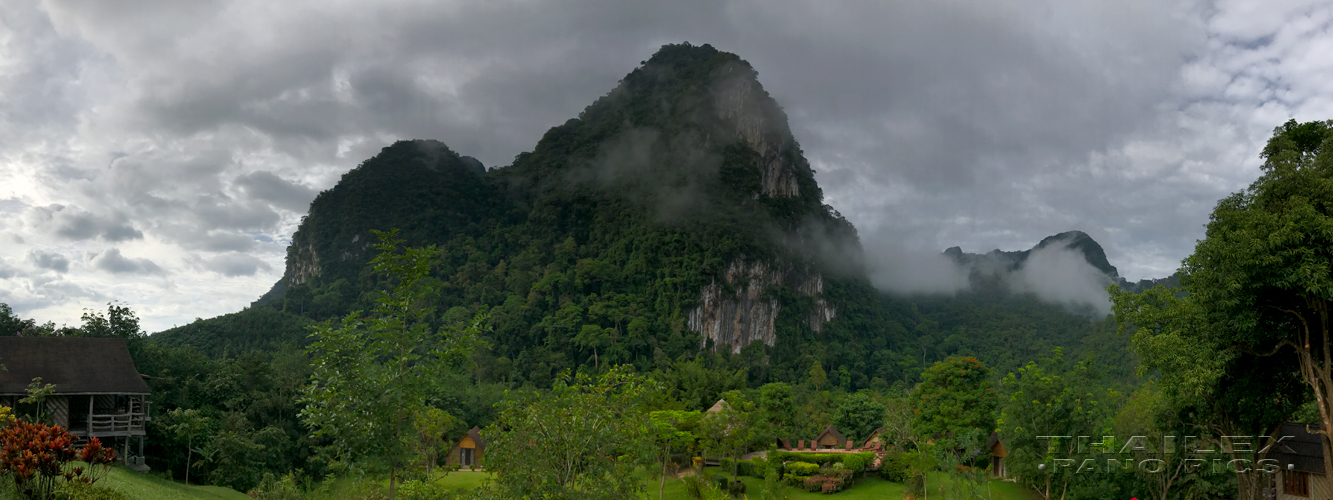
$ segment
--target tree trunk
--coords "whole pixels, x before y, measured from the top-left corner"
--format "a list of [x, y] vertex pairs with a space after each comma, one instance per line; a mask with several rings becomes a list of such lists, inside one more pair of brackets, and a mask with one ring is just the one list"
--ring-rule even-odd
[[192, 438], [187, 441], [187, 465], [185, 473], [185, 484], [189, 486], [189, 473], [192, 457], [192, 453], [193, 449], [192, 444]]
[[394, 466], [391, 466], [391, 470], [389, 494], [389, 500], [394, 500], [395, 495], [396, 472], [397, 468], [395, 464]]

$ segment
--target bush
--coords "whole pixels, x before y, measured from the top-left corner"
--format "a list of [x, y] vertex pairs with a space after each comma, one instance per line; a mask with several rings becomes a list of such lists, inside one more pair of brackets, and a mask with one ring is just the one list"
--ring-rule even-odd
[[788, 475], [799, 476], [810, 476], [816, 473], [820, 468], [818, 464], [798, 461], [785, 464], [785, 470]]
[[863, 457], [866, 464], [872, 463], [875, 455], [875, 452], [835, 453], [806, 453], [783, 451], [775, 451], [769, 455], [769, 460], [774, 460], [782, 462], [789, 461], [798, 461], [814, 463], [822, 465], [831, 465], [835, 463], [844, 463], [848, 460], [861, 460], [853, 457]]
[[846, 469], [854, 473], [859, 474], [865, 471], [872, 463], [874, 458], [873, 454], [856, 453], [844, 457], [841, 463]]
[[62, 484], [58, 487], [55, 493], [55, 498], [61, 500], [133, 500], [129, 496], [122, 492], [106, 487], [80, 481], [73, 481]]
[[732, 481], [726, 491], [733, 497], [743, 497], [746, 493], [746, 487], [744, 483], [740, 480]]
[[879, 471], [881, 477], [888, 481], [898, 483], [905, 483], [910, 475], [910, 465], [905, 455], [901, 453], [893, 453], [886, 456], [881, 464]]
[[843, 490], [846, 484], [844, 479], [833, 477], [815, 476], [817, 477], [804, 478], [802, 486], [806, 491], [811, 492], [833, 493]]
[[[757, 478], [762, 479], [764, 474], [763, 467], [758, 466], [755, 462], [744, 460], [735, 461], [736, 467], [737, 475]], [[720, 469], [728, 473], [732, 471], [733, 459], [725, 458], [721, 460]]]
[[852, 478], [854, 473], [850, 470], [838, 468], [827, 468], [825, 469], [821, 469], [815, 477], [824, 477], [837, 478], [847, 482]]
[[397, 491], [398, 498], [405, 500], [448, 500], [454, 497], [452, 493], [431, 482], [414, 480], [410, 481], [406, 481], [400, 484]]
[[301, 500], [303, 496], [296, 482], [294, 475], [290, 474], [283, 475], [280, 480], [271, 473], [265, 473], [257, 488], [249, 492], [249, 496], [258, 500]]

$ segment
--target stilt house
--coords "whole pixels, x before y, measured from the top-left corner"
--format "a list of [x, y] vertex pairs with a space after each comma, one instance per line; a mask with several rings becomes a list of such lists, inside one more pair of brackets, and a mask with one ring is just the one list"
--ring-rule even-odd
[[[113, 446], [132, 468], [145, 469], [142, 452], [149, 412], [149, 387], [134, 365], [124, 340], [111, 338], [38, 337], [8, 337], [0, 337], [0, 364], [6, 368], [0, 372], [0, 405], [13, 407], [17, 416], [42, 414], [44, 420], [66, 429], [78, 437], [80, 443], [96, 436], [107, 447]], [[34, 404], [20, 404], [19, 400], [26, 398], [29, 385], [38, 376], [42, 385], [54, 384], [54, 393], [46, 399], [42, 409]]]

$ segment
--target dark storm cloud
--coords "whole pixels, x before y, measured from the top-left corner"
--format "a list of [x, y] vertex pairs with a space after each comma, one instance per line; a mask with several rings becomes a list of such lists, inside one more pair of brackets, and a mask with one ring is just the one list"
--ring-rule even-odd
[[250, 197], [259, 200], [267, 201], [277, 206], [298, 212], [303, 212], [308, 209], [310, 203], [318, 193], [316, 190], [285, 180], [270, 172], [260, 171], [237, 177], [234, 184], [241, 188]]
[[28, 252], [28, 259], [35, 265], [40, 268], [52, 270], [61, 273], [67, 272], [69, 268], [69, 260], [61, 254], [57, 252], [51, 252], [37, 249], [33, 249]]
[[154, 275], [164, 273], [162, 269], [150, 260], [141, 258], [128, 258], [122, 255], [119, 249], [111, 248], [91, 257], [90, 262], [95, 268], [115, 274], [135, 274]]

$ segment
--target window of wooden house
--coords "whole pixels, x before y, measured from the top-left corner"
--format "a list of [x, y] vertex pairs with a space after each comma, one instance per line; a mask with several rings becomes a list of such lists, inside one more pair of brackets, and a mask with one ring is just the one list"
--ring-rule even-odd
[[1295, 471], [1283, 471], [1283, 490], [1284, 494], [1307, 497], [1309, 496], [1309, 474], [1305, 472]]

